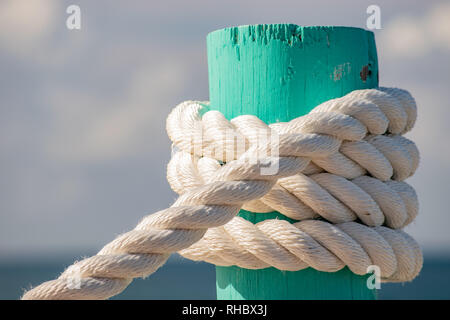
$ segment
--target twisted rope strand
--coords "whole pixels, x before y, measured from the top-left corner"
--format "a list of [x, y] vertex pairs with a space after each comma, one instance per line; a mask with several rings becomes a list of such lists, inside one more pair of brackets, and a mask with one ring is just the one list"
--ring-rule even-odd
[[410, 281], [420, 272], [422, 261], [420, 251], [416, 242], [404, 232], [381, 226], [377, 227], [368, 227], [356, 222], [347, 222], [334, 225], [324, 221], [316, 220], [305, 220], [292, 224], [284, 220], [270, 219], [254, 224], [239, 217], [235, 217], [223, 227], [209, 229], [201, 240], [190, 247], [180, 251], [180, 254], [189, 259], [198, 261], [203, 260], [210, 263], [223, 266], [236, 265], [244, 268], [253, 269], [265, 268], [269, 265], [282, 270], [294, 271], [301, 270], [307, 267], [312, 267], [320, 271], [335, 272], [347, 265], [355, 274], [364, 275], [367, 271], [367, 267], [374, 264], [380, 267], [382, 277], [387, 281]]

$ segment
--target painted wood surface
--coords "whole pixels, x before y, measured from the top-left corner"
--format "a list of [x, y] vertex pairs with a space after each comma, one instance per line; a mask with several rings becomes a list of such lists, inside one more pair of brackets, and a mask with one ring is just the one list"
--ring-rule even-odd
[[[373, 33], [362, 29], [349, 27], [304, 27], [288, 24], [242, 26], [218, 30], [208, 34], [207, 43], [210, 96], [211, 109], [220, 110], [228, 119], [245, 114], [255, 115], [267, 123], [287, 121], [307, 113], [316, 105], [329, 99], [342, 96], [355, 89], [372, 88], [378, 86], [378, 68], [376, 48]], [[249, 270], [236, 267], [216, 267], [217, 287], [217, 299], [375, 299], [375, 292], [366, 288], [366, 276], [355, 275], [347, 267], [335, 273], [320, 272], [310, 268], [296, 272], [282, 271], [272, 268], [257, 270]], [[270, 218], [289, 219], [278, 213], [254, 213], [242, 210], [239, 215], [254, 223]]]

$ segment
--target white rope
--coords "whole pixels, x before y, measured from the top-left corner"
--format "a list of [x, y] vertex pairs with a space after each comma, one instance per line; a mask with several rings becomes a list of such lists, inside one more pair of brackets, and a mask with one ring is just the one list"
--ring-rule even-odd
[[[169, 208], [146, 216], [135, 229], [120, 236], [104, 247], [97, 255], [78, 262], [68, 268], [58, 279], [44, 283], [26, 293], [22, 299], [106, 299], [121, 292], [136, 277], [148, 276], [164, 264], [171, 253], [178, 252], [192, 260], [202, 260], [219, 265], [237, 265], [251, 270], [273, 266], [282, 270], [300, 270], [309, 266], [321, 271], [333, 272], [347, 266], [356, 274], [365, 274], [368, 265], [379, 265], [385, 281], [409, 281], [418, 274], [422, 265], [422, 254], [416, 242], [400, 229], [412, 221], [418, 212], [417, 196], [413, 188], [403, 181], [415, 172], [419, 161], [419, 153], [413, 142], [401, 136], [413, 127], [416, 117], [416, 104], [408, 91], [391, 88], [380, 88], [354, 91], [344, 97], [328, 101], [318, 106], [308, 114], [286, 123], [266, 124], [254, 116], [241, 116], [229, 121], [218, 111], [207, 111], [206, 105], [188, 100], [173, 109], [167, 120], [167, 132], [178, 150], [168, 165], [168, 182], [181, 197]], [[241, 208], [256, 212], [277, 211], [300, 222], [292, 223], [283, 220], [273, 219], [254, 224], [236, 216]], [[278, 140], [262, 143], [257, 139], [261, 132]], [[277, 165], [277, 170], [267, 175], [267, 166]], [[80, 280], [76, 288], [68, 285], [74, 278]]]

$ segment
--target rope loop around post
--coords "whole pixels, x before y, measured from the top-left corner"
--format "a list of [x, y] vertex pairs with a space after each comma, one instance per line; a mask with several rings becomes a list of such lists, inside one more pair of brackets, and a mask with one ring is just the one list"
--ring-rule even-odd
[[[229, 121], [218, 111], [207, 111], [207, 103], [188, 101], [177, 106], [167, 118], [167, 131], [177, 151], [168, 165], [167, 177], [172, 189], [181, 195], [171, 207], [144, 217], [135, 229], [121, 235], [101, 249], [98, 254], [73, 264], [58, 279], [46, 282], [25, 293], [22, 299], [105, 299], [120, 293], [136, 277], [146, 277], [163, 265], [171, 253], [178, 252], [189, 259], [202, 260], [222, 266], [236, 265], [250, 270], [273, 266], [281, 270], [299, 270], [309, 267], [332, 273], [347, 266], [356, 274], [365, 274], [369, 265], [379, 265], [384, 281], [409, 281], [418, 275], [422, 266], [422, 253], [417, 243], [401, 229], [413, 221], [418, 212], [417, 194], [404, 180], [414, 174], [419, 162], [419, 153], [414, 143], [403, 136], [415, 123], [417, 113], [415, 101], [407, 91], [394, 88], [355, 90], [341, 98], [330, 100], [319, 105], [308, 114], [286, 123], [266, 124], [254, 116], [241, 116]], [[277, 211], [298, 222], [271, 219], [254, 224], [236, 216], [241, 208], [257, 212]], [[74, 279], [79, 281], [76, 287], [71, 286]]]

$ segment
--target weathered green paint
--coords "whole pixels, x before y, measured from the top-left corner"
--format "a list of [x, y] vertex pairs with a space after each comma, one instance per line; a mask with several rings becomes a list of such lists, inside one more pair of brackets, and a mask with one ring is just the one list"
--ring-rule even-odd
[[[221, 111], [228, 119], [245, 114], [254, 114], [267, 123], [290, 120], [307, 113], [316, 105], [326, 100], [342, 96], [355, 89], [372, 88], [378, 86], [378, 64], [374, 37], [373, 33], [359, 28], [343, 27], [302, 27], [290, 24], [276, 24], [274, 25], [256, 25], [227, 28], [210, 33], [207, 38], [210, 98], [211, 108]], [[216, 267], [218, 299], [373, 299], [376, 293], [366, 288], [366, 276], [357, 276], [347, 268], [335, 273], [326, 273], [317, 271], [310, 268], [295, 272], [282, 271], [272, 268], [257, 270], [249, 270], [236, 267]], [[267, 219], [276, 217], [285, 219], [280, 213], [256, 213], [241, 211], [240, 216], [255, 223]]]

